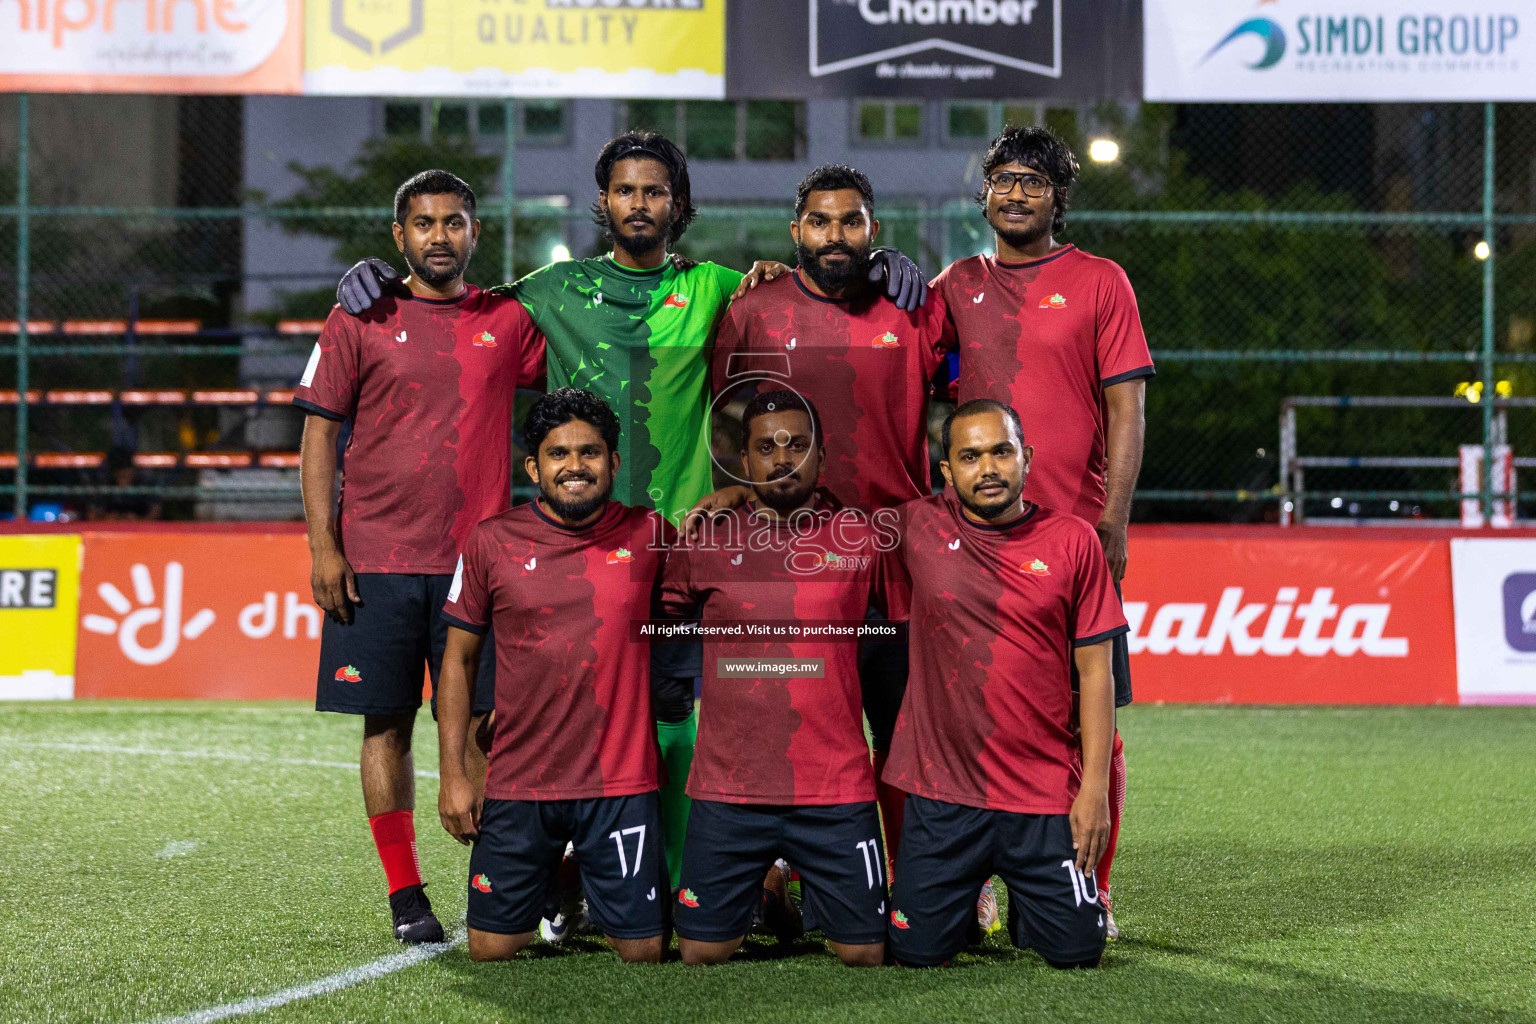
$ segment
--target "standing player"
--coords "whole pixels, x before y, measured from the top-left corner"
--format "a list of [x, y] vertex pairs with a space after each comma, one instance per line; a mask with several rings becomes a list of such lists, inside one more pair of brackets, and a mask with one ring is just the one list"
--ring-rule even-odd
[[[961, 404], [944, 426], [942, 472], [954, 491], [902, 506], [900, 546], [893, 553], [909, 580], [912, 670], [885, 778], [909, 794], [893, 883], [889, 939], [896, 961], [907, 966], [934, 966], [948, 961], [966, 943], [978, 884], [996, 872], [1008, 887], [1011, 939], [1059, 967], [1097, 965], [1106, 941], [1106, 919], [1094, 873], [1111, 831], [1108, 792], [1114, 710], [1110, 642], [1128, 629], [1093, 527], [1077, 517], [1023, 499], [1032, 454], [1013, 409], [989, 399]], [[1073, 673], [1079, 678], [1074, 708]]]
[[[994, 140], [983, 161], [985, 185], [976, 198], [995, 233], [996, 256], [973, 256], [950, 265], [933, 283], [945, 300], [959, 340], [958, 401], [992, 397], [1017, 409], [1026, 435], [1042, 452], [1031, 471], [1028, 498], [1042, 505], [1079, 516], [1094, 524], [1117, 587], [1126, 569], [1128, 518], [1143, 451], [1145, 386], [1155, 372], [1130, 284], [1119, 265], [1054, 240], [1061, 231], [1078, 165], [1067, 144], [1046, 129], [1008, 127]], [[1114, 829], [1099, 873], [1108, 909], [1109, 877], [1125, 795], [1124, 748], [1116, 732], [1111, 787]], [[1117, 708], [1132, 701], [1127, 640], [1116, 640], [1113, 659]], [[1118, 937], [1118, 927], [1110, 914], [1109, 937]]]
[[[856, 646], [848, 640], [765, 641], [749, 639], [713, 642], [705, 638], [705, 677], [698, 748], [688, 789], [692, 804], [675, 919], [682, 959], [689, 964], [722, 963], [742, 944], [759, 904], [773, 905], [764, 892], [764, 872], [781, 857], [799, 870], [805, 901], [838, 957], [849, 966], [878, 966], [884, 953], [885, 872], [873, 775], [862, 725]], [[752, 485], [752, 503], [710, 523], [699, 543], [673, 551], [665, 572], [662, 603], [670, 614], [692, 618], [701, 609], [704, 628], [774, 622], [807, 625], [863, 622], [879, 566], [874, 525], [868, 516], [817, 494], [817, 477], [827, 456], [816, 406], [790, 390], [757, 394], [742, 417], [742, 466]], [[731, 662], [758, 663], [773, 660], [784, 671], [728, 672]], [[811, 661], [816, 668], [794, 669], [791, 663]]]
[[[879, 228], [869, 178], [849, 166], [829, 165], [815, 169], [799, 184], [791, 233], [797, 248], [798, 270], [759, 287], [730, 306], [716, 342], [713, 381], [717, 395], [725, 396], [744, 382], [757, 389], [790, 388], [822, 408], [827, 430], [836, 443], [821, 472], [822, 485], [845, 504], [868, 510], [889, 508], [931, 493], [927, 425], [930, 381], [954, 342], [943, 301], [935, 296], [913, 311], [903, 310], [870, 285], [867, 270]], [[906, 676], [907, 652], [901, 643], [868, 644], [861, 659], [865, 710], [870, 722], [877, 780], [885, 762]], [[903, 793], [878, 784], [889, 849], [897, 851]], [[706, 499], [702, 505], [720, 507], [746, 500], [746, 488], [738, 487]]]
[[[415, 848], [412, 731], [421, 696], [424, 665], [436, 686], [447, 631], [440, 614], [460, 545], [477, 522], [510, 504], [511, 412], [515, 389], [543, 385], [545, 343], [520, 304], [464, 284], [463, 276], [480, 231], [470, 186], [445, 171], [433, 170], [408, 179], [396, 193], [394, 237], [411, 271], [404, 294], [390, 294], [364, 322], [333, 308], [295, 394], [294, 404], [306, 411], [300, 472], [311, 552], [314, 599], [328, 614], [322, 630], [316, 710], [363, 715], [362, 778], [365, 807], [386, 877], [396, 937], [405, 942], [441, 942], [444, 933], [423, 890]], [[474, 705], [476, 735], [491, 706], [494, 667], [488, 663]], [[339, 431], [351, 421], [339, 511], [333, 501]], [[483, 784], [483, 755], [472, 741], [465, 752], [477, 784]]]
[[[650, 618], [671, 529], [656, 513], [609, 500], [620, 468], [618, 417], [590, 392], [565, 387], [543, 397], [526, 418], [527, 471], [541, 492], [535, 501], [483, 521], [468, 538], [443, 614], [450, 624], [439, 719], [441, 774], [439, 808], [444, 827], [461, 842], [473, 841], [467, 911], [469, 954], [476, 961], [507, 959], [533, 941], [562, 850], [572, 841], [579, 857], [591, 919], [625, 961], [658, 962], [665, 947], [667, 885], [657, 789], [657, 754], [651, 725], [649, 644], [633, 642], [630, 622]], [[471, 726], [471, 699], [487, 631], [493, 631], [498, 674], [495, 725], [483, 805], [461, 755]]]
[[[607, 142], [594, 167], [598, 192], [593, 217], [614, 247], [601, 257], [555, 263], [495, 291], [521, 301], [549, 342], [549, 389], [570, 386], [589, 388], [616, 410], [620, 418], [622, 465], [615, 483], [616, 501], [656, 509], [675, 521], [713, 487], [709, 453], [709, 355], [725, 306], [743, 281], [741, 273], [712, 263], [694, 263], [668, 253], [696, 216], [686, 158], [674, 143], [655, 132], [628, 132]], [[690, 683], [687, 692], [663, 702], [658, 731], [668, 781], [663, 793], [663, 816], [668, 832], [673, 881], [676, 885], [688, 809], [684, 790], [697, 730], [690, 681], [701, 674], [696, 647], [670, 650], [674, 663], [666, 671]], [[364, 261], [353, 268], [338, 286], [338, 299], [348, 311], [362, 312], [375, 300], [394, 271], [378, 261]], [[918, 302], [922, 276], [908, 259], [884, 250], [869, 269], [899, 301]], [[787, 268], [761, 263], [754, 267], [754, 278]]]

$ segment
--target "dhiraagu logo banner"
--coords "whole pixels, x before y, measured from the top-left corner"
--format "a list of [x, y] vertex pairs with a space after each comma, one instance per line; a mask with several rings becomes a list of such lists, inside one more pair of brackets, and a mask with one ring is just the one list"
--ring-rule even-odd
[[722, 98], [724, 94], [724, 0], [307, 0], [305, 90], [308, 94], [441, 95]]
[[72, 699], [75, 691], [76, 635], [82, 544], [80, 535], [0, 535], [0, 699]]
[[1144, 94], [1151, 101], [1518, 101], [1536, 99], [1536, 0], [1144, 0]]

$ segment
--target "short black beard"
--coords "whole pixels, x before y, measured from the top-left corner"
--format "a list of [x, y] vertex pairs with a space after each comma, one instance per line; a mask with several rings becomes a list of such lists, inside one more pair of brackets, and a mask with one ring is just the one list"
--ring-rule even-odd
[[587, 498], [576, 500], [569, 500], [560, 495], [557, 484], [550, 488], [541, 487], [542, 496], [562, 521], [569, 523], [579, 522], [590, 516], [609, 501], [612, 489], [611, 482], [609, 488], [600, 494]]
[[853, 255], [842, 270], [828, 270], [821, 265], [815, 253], [802, 244], [797, 244], [797, 258], [800, 269], [809, 276], [817, 286], [830, 295], [840, 294], [856, 282], [863, 280], [867, 276], [871, 260], [871, 249], [868, 245], [861, 249], [847, 248]]
[[437, 272], [424, 262], [419, 265], [408, 248], [404, 254], [409, 270], [417, 279], [434, 288], [439, 288], [464, 275], [474, 250], [472, 245], [462, 256], [453, 263], [449, 269]]
[[1052, 220], [1046, 220], [1038, 227], [1020, 230], [999, 227], [988, 214], [986, 219], [998, 237], [1010, 246], [1016, 249], [1024, 248], [1035, 243], [1048, 236], [1052, 233]]
[[[802, 478], [794, 488], [763, 487], [754, 486], [754, 494], [761, 503], [781, 515], [787, 514], [805, 504], [815, 491], [815, 481], [808, 483]], [[767, 481], [767, 485], [778, 481]]]
[[965, 508], [980, 518], [989, 522], [999, 519], [1015, 508], [1023, 488], [1021, 484], [1018, 490], [1010, 493], [1004, 501], [996, 505], [979, 505], [974, 503], [974, 499], [966, 499], [956, 487], [956, 496]]
[[657, 233], [654, 239], [643, 241], [635, 237], [622, 235], [613, 222], [606, 208], [597, 203], [593, 205], [593, 219], [605, 239], [629, 255], [638, 259], [648, 256], [667, 245], [671, 234], [672, 221], [657, 222], [655, 226]]

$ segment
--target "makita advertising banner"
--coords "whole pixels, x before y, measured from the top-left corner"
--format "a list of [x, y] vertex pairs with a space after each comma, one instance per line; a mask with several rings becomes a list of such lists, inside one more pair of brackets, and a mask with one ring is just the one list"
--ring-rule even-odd
[[1445, 539], [1326, 537], [1267, 529], [1220, 532], [1209, 528], [1132, 529], [1129, 571], [1124, 584], [1124, 606], [1130, 626], [1131, 676], [1137, 701], [1272, 703], [1458, 703], [1455, 641], [1450, 582], [1450, 547]]
[[1536, 0], [1145, 0], [1145, 99], [1152, 101], [1519, 101], [1536, 99]]
[[807, 97], [886, 96], [1031, 99], [1059, 99], [1080, 102], [1139, 98], [1141, 83], [1141, 0], [779, 0], [736, 0], [727, 9], [726, 93], [734, 97]]

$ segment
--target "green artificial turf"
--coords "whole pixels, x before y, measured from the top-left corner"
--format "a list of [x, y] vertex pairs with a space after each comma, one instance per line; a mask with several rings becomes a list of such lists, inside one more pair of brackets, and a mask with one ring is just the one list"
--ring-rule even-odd
[[[845, 970], [814, 941], [787, 950], [754, 941], [736, 962], [714, 969], [624, 966], [592, 939], [556, 951], [542, 946], [511, 964], [474, 965], [461, 948], [382, 977], [236, 1021], [594, 1021], [1013, 1021], [1536, 1021], [1536, 708], [1291, 709], [1132, 707], [1121, 713], [1131, 785], [1112, 891], [1125, 938], [1109, 947], [1102, 971], [1059, 973], [997, 937], [944, 970]], [[359, 723], [289, 705], [85, 703], [0, 706], [0, 1021], [134, 1022], [174, 1016], [291, 988], [398, 953], [354, 769]], [[463, 917], [466, 855], [436, 824], [434, 779], [420, 778], [417, 821], [423, 870], [440, 915], [452, 930]], [[436, 770], [436, 739], [425, 713], [418, 724], [418, 770]]]

